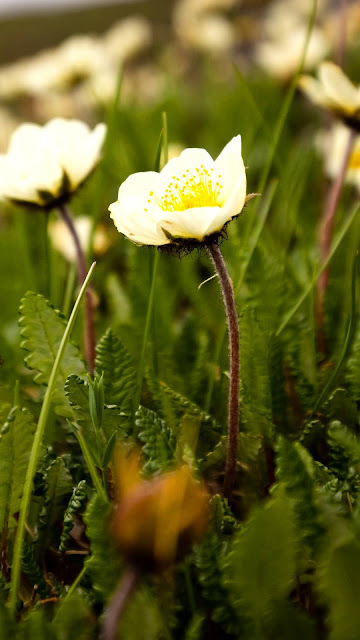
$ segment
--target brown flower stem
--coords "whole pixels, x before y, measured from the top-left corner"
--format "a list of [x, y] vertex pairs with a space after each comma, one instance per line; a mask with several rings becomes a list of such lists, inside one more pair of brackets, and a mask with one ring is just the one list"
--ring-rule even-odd
[[[93, 374], [95, 367], [95, 334], [93, 316], [93, 304], [91, 291], [87, 290], [85, 294], [84, 317], [84, 348], [85, 358], [89, 368], [90, 373]], [[78, 277], [79, 286], [82, 286], [87, 274], [87, 269], [85, 256], [72, 218], [65, 204], [59, 205], [59, 212], [71, 235], [73, 240], [76, 252]]]
[[[320, 227], [319, 240], [322, 263], [327, 260], [330, 252], [332, 240], [336, 211], [347, 170], [357, 133], [352, 128], [349, 132], [349, 137], [341, 166], [338, 175], [334, 181], [328, 196], [325, 206]], [[328, 285], [329, 277], [329, 266], [322, 273], [318, 281], [317, 291], [316, 312], [319, 341], [319, 347], [322, 353], [326, 354], [326, 344], [324, 320], [324, 296]]]
[[227, 451], [223, 492], [225, 497], [230, 501], [235, 480], [237, 456], [237, 446], [239, 422], [239, 396], [240, 374], [240, 338], [238, 324], [238, 318], [233, 288], [223, 256], [217, 243], [213, 242], [205, 246], [211, 258], [220, 282], [226, 313], [229, 333], [230, 353], [230, 376], [229, 393], [228, 416], [228, 432]]
[[138, 584], [141, 577], [141, 573], [133, 567], [128, 567], [122, 577], [116, 589], [104, 614], [104, 620], [101, 632], [101, 640], [115, 640], [118, 636], [119, 622]]

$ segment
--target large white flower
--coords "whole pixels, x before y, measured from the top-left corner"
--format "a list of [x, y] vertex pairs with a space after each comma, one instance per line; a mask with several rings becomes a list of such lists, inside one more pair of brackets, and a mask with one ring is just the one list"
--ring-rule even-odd
[[134, 242], [141, 245], [163, 245], [184, 240], [201, 242], [209, 236], [220, 233], [225, 224], [240, 213], [246, 201], [246, 174], [241, 152], [241, 138], [239, 134], [232, 139], [214, 161], [206, 150], [195, 148], [186, 149], [178, 157], [169, 161], [160, 173], [152, 171], [133, 174], [120, 186], [117, 202], [111, 204], [109, 208], [113, 220], [118, 230]]
[[51, 207], [59, 201], [67, 198], [88, 176], [98, 162], [106, 131], [105, 124], [99, 124], [92, 130], [82, 121], [57, 118], [50, 121], [44, 126], [28, 123], [21, 124], [12, 135], [7, 154], [0, 154], [0, 198], [47, 207]]
[[300, 87], [304, 92], [314, 103], [330, 110], [340, 117], [349, 125], [357, 129], [360, 127], [360, 87], [355, 86], [344, 73], [340, 67], [331, 62], [325, 62], [320, 65], [318, 73], [318, 80], [310, 76], [302, 76], [299, 81]]

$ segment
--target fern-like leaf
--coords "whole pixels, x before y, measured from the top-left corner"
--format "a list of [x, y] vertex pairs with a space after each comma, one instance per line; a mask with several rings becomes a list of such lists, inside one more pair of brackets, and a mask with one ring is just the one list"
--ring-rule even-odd
[[81, 480], [78, 485], [74, 489], [68, 505], [64, 514], [63, 524], [63, 528], [60, 540], [59, 551], [65, 551], [68, 545], [70, 538], [70, 533], [73, 527], [74, 521], [74, 515], [80, 512], [87, 498], [87, 488], [85, 480]]
[[115, 548], [109, 533], [109, 520], [111, 507], [99, 495], [95, 494], [88, 504], [84, 518], [87, 536], [90, 541], [90, 549], [91, 555], [86, 561], [86, 565], [92, 582], [93, 588], [99, 600], [103, 602], [107, 600], [115, 587], [121, 574], [122, 564], [120, 557]]
[[19, 511], [25, 477], [35, 430], [35, 426], [31, 415], [28, 410], [17, 407], [11, 410], [5, 423], [0, 433], [0, 530], [7, 526], [10, 529], [16, 526], [14, 515]]
[[156, 413], [142, 406], [141, 406], [136, 414], [136, 425], [139, 433], [138, 437], [144, 444], [143, 451], [147, 461], [144, 466], [144, 471], [150, 474], [165, 470], [173, 460], [175, 448], [175, 440], [171, 431]]
[[[20, 346], [29, 353], [24, 360], [29, 369], [33, 369], [39, 371], [34, 379], [38, 384], [47, 385], [66, 325], [66, 320], [43, 296], [28, 291], [22, 300], [20, 308], [21, 319], [20, 317], [21, 334], [23, 341]], [[68, 341], [64, 354], [52, 398], [56, 413], [67, 418], [73, 418], [73, 412], [65, 395], [64, 388], [67, 377], [71, 374], [76, 374], [83, 377], [86, 372], [84, 363], [80, 356], [79, 348]]]
[[108, 330], [98, 344], [96, 348], [97, 355], [96, 360], [96, 371], [100, 376], [103, 372], [104, 378], [105, 402], [110, 405], [118, 405], [124, 413], [130, 414], [133, 409], [133, 399], [136, 382], [136, 373], [129, 354], [124, 346], [111, 329]]
[[44, 577], [40, 568], [35, 558], [34, 550], [34, 546], [24, 543], [23, 542], [22, 557], [22, 570], [32, 585], [37, 588], [38, 592], [42, 598], [47, 598], [50, 593], [49, 587], [45, 581]]

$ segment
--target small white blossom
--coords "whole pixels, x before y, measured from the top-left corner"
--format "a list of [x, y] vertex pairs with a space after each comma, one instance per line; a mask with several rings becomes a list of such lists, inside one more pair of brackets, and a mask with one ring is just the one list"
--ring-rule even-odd
[[330, 110], [340, 117], [348, 124], [356, 128], [360, 128], [360, 87], [354, 85], [344, 73], [340, 67], [331, 62], [325, 62], [320, 65], [318, 72], [318, 79], [306, 75], [301, 77], [299, 81], [300, 87], [313, 103]]
[[[320, 133], [316, 141], [316, 145], [324, 159], [326, 173], [329, 178], [334, 179], [338, 176], [349, 142], [349, 129], [340, 122], [336, 122], [336, 124], [328, 131]], [[360, 190], [360, 136], [356, 136], [353, 148], [349, 159], [348, 166], [345, 177], [346, 182], [355, 186]]]
[[180, 156], [169, 161], [160, 173], [152, 171], [133, 174], [120, 186], [117, 202], [110, 205], [111, 216], [118, 230], [136, 244], [156, 246], [187, 241], [203, 242], [209, 235], [220, 234], [225, 225], [240, 213], [246, 201], [246, 175], [241, 150], [241, 138], [239, 134], [227, 144], [215, 161], [211, 157], [206, 150], [194, 148], [184, 150]]
[[37, 205], [43, 207], [51, 207], [58, 201], [69, 197], [89, 175], [99, 160], [106, 129], [104, 124], [99, 124], [91, 131], [87, 124], [80, 121], [57, 118], [48, 122], [45, 126], [29, 123], [21, 124], [12, 135], [7, 154], [0, 154], [0, 198]]
[[[49, 236], [53, 246], [58, 251], [70, 262], [76, 263], [77, 258], [76, 249], [70, 232], [68, 227], [62, 219], [50, 220], [49, 229]], [[88, 250], [91, 237], [92, 223], [91, 219], [86, 216], [79, 216], [74, 219], [74, 225], [79, 241], [85, 254]], [[93, 238], [93, 250], [96, 255], [100, 255], [104, 254], [111, 244], [104, 227], [98, 226], [95, 230]]]

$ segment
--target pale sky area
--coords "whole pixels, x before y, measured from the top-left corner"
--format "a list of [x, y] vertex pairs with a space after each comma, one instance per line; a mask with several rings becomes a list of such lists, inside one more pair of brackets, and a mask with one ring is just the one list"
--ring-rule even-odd
[[82, 7], [107, 5], [114, 4], [133, 4], [141, 0], [59, 0], [0, 0], [0, 15], [3, 16], [7, 15], [10, 16], [19, 13], [32, 13], [38, 11], [49, 11], [63, 9], [67, 10], [72, 8], [77, 9]]

